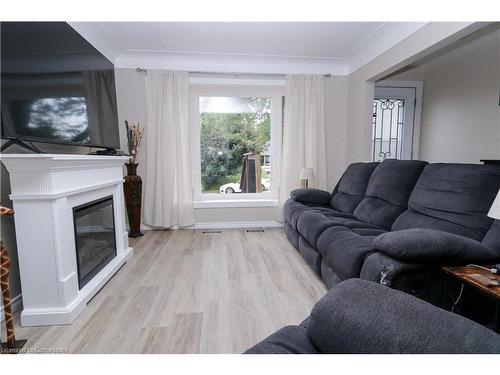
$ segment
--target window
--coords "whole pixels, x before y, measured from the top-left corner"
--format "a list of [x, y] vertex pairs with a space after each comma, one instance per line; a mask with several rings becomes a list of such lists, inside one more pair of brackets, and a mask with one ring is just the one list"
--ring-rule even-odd
[[197, 207], [231, 206], [247, 204], [254, 207], [257, 201], [264, 205], [275, 205], [278, 195], [281, 152], [282, 117], [282, 102], [283, 90], [281, 86], [260, 87], [222, 84], [218, 85], [192, 85], [191, 108], [193, 127], [193, 174], [195, 203]]
[[409, 158], [412, 156], [403, 154], [404, 119], [407, 108], [407, 102], [403, 99], [374, 98], [374, 102], [372, 148], [372, 161], [382, 161], [386, 159], [400, 159]]

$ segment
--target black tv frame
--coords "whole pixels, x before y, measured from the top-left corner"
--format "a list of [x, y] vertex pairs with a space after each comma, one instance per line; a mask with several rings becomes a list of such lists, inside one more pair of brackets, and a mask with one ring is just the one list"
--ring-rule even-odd
[[[97, 152], [97, 154], [106, 155], [117, 155], [117, 151], [120, 147], [119, 125], [118, 118], [118, 109], [115, 107], [118, 131], [116, 140], [117, 144], [115, 145], [104, 145], [87, 143], [66, 141], [59, 141], [56, 139], [41, 138], [26, 136], [22, 136], [5, 135], [3, 118], [0, 113], [0, 139], [7, 140], [0, 148], [0, 152], [4, 151], [8, 148], [15, 144], [27, 150], [37, 153], [45, 153], [32, 144], [32, 142], [38, 143], [67, 146], [73, 146], [89, 148], [95, 148], [104, 149]], [[114, 72], [114, 63], [94, 47], [92, 46], [94, 48], [110, 63], [113, 68], [113, 74]], [[115, 96], [116, 94], [116, 82], [115, 84]], [[81, 39], [85, 39], [82, 35]], [[59, 22], [64, 23], [69, 24], [66, 22]], [[90, 42], [86, 41], [89, 45]]]

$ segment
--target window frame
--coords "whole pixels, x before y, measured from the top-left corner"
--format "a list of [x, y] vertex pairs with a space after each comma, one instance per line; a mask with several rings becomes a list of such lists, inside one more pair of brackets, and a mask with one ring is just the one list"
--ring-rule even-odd
[[[242, 81], [222, 79], [216, 80], [212, 78], [206, 83], [199, 79], [192, 80], [190, 86], [190, 118], [192, 133], [191, 149], [193, 188], [193, 199], [195, 208], [240, 207], [273, 207], [278, 205], [281, 163], [283, 123], [282, 102], [284, 95], [284, 81], [268, 80], [264, 81], [245, 80], [244, 85]], [[271, 167], [271, 191], [259, 193], [240, 193], [234, 194], [202, 193], [201, 178], [201, 151], [200, 147], [201, 119], [199, 108], [199, 99], [202, 96], [237, 97], [271, 97], [271, 137], [270, 141]]]

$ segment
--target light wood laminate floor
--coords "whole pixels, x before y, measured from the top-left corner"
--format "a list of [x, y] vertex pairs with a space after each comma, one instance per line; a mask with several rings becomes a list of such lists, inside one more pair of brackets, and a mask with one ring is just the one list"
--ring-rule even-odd
[[90, 302], [82, 314], [70, 326], [32, 327], [20, 327], [17, 319], [17, 337], [28, 339], [28, 348], [46, 349], [59, 348], [71, 353], [240, 353], [281, 327], [290, 324], [298, 324], [307, 316], [315, 302], [325, 294], [326, 288], [284, 236], [281, 229], [267, 229], [263, 232], [249, 232], [243, 230], [222, 230], [222, 234], [207, 234], [200, 230], [150, 231], [143, 237], [131, 241], [135, 254]]

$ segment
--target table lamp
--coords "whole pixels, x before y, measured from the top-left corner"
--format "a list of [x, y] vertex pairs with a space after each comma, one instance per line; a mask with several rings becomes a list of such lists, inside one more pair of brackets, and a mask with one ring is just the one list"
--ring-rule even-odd
[[[492, 218], [498, 220], [500, 220], [500, 189], [487, 215]], [[497, 273], [500, 272], [500, 263], [495, 266], [497, 269]]]
[[300, 180], [303, 180], [305, 185], [305, 188], [308, 188], [309, 182], [308, 184], [309, 180], [315, 179], [314, 178], [314, 173], [313, 168], [302, 168], [301, 171], [300, 176]]

